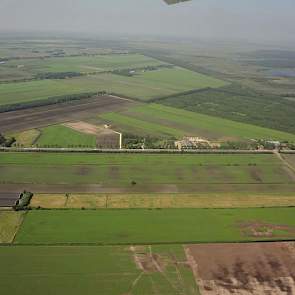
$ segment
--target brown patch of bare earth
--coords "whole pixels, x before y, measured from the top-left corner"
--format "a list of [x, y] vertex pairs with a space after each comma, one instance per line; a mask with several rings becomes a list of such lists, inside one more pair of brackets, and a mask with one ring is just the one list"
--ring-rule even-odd
[[119, 133], [109, 128], [105, 128], [104, 126], [97, 126], [86, 122], [80, 121], [79, 122], [75, 122], [65, 123], [64, 126], [65, 126], [79, 132], [96, 136], [97, 147], [102, 148], [119, 148], [119, 143], [120, 137]]
[[264, 294], [275, 295], [290, 295], [295, 294], [295, 242], [280, 242], [278, 243], [263, 243], [233, 244], [205, 244], [185, 246], [186, 255], [193, 272], [202, 295], [214, 295], [218, 294], [227, 295], [235, 294], [248, 295], [260, 295]]
[[152, 253], [151, 248], [149, 246], [147, 250], [145, 246], [131, 246], [130, 249], [132, 251], [135, 263], [138, 269], [142, 270], [142, 271], [147, 273], [156, 272], [160, 272], [162, 273], [165, 269], [165, 264], [161, 256], [155, 253]]
[[[243, 223], [239, 225], [240, 228], [245, 236], [252, 237], [274, 237], [287, 238], [291, 236], [291, 235], [295, 235], [295, 228], [294, 226], [284, 225], [280, 225], [272, 224], [261, 222], [246, 222], [248, 223]], [[280, 234], [277, 233], [280, 232]]]

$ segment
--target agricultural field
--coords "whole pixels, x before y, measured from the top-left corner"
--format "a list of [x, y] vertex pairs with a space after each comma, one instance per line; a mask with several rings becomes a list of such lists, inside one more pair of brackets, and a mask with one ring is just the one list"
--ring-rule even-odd
[[[4, 247], [0, 248], [0, 257], [1, 261], [0, 274], [1, 289], [5, 294], [28, 295], [35, 293], [48, 295], [59, 293], [79, 295], [86, 292], [90, 295], [98, 294], [117, 295], [123, 294], [142, 295], [176, 295], [180, 294], [187, 295], [199, 295], [198, 290], [191, 270], [187, 265], [187, 260], [182, 245], [164, 245], [160, 246], [116, 246], [110, 247], [80, 246], [40, 246]], [[15, 265], [18, 265], [18, 284], [15, 283]]]
[[154, 209], [161, 208], [244, 208], [267, 207], [288, 207], [295, 206], [295, 193], [270, 193], [266, 194], [258, 193], [241, 193], [205, 193], [183, 194], [164, 194], [166, 193], [156, 194], [95, 194], [35, 194], [30, 204], [31, 208], [60, 209], [113, 209], [123, 209], [150, 208]]
[[[55, 192], [54, 187], [67, 189], [67, 185], [79, 187], [89, 188], [88, 191], [104, 193], [145, 193], [191, 193], [214, 190], [223, 191], [229, 189], [239, 191], [240, 187], [247, 192], [277, 192], [278, 189], [281, 193], [294, 191], [294, 173], [278, 158], [273, 154], [253, 155], [178, 155], [120, 154], [88, 154], [78, 153], [74, 154], [18, 153], [0, 153], [0, 175], [1, 189], [5, 190], [7, 185], [18, 187], [23, 184], [37, 192], [46, 192], [46, 184], [49, 192]], [[39, 191], [37, 185], [42, 185], [43, 189]], [[71, 190], [67, 192], [77, 192]]]
[[214, 88], [226, 85], [225, 82], [181, 68], [173, 68], [171, 69], [164, 69], [142, 73], [142, 72], [132, 77], [128, 77], [114, 74], [100, 74], [73, 78], [69, 79], [51, 80], [41, 80], [25, 82], [0, 84], [0, 105], [13, 104], [45, 99], [50, 97], [84, 93], [105, 91], [141, 100], [145, 100], [178, 93], [195, 89], [200, 89], [210, 87]]
[[64, 244], [69, 243], [78, 244], [89, 243], [105, 245], [134, 244], [187, 243], [214, 242], [261, 241], [268, 240], [295, 239], [295, 229], [294, 208], [252, 208], [250, 209], [171, 209], [149, 210], [144, 209], [132, 210], [113, 209], [109, 210], [35, 210], [28, 212], [22, 226], [15, 237], [15, 244]]
[[294, 119], [295, 107], [294, 103], [279, 96], [262, 94], [250, 88], [241, 87], [236, 85], [231, 85], [216, 89], [210, 89], [186, 95], [178, 95], [160, 101], [159, 103], [170, 106], [195, 112], [228, 119], [231, 120], [283, 131], [295, 134], [295, 123]]
[[284, 160], [288, 162], [292, 167], [294, 167], [295, 170], [295, 154], [283, 154], [282, 156]]
[[198, 136], [206, 139], [222, 141], [231, 140], [269, 139], [284, 140], [295, 141], [295, 136], [294, 134], [237, 122], [229, 120], [188, 111], [183, 110], [176, 108], [155, 104], [150, 104], [136, 107], [117, 113], [107, 113], [100, 115], [100, 118], [110, 123], [120, 130], [129, 133], [171, 137]]
[[22, 140], [29, 134], [17, 134], [17, 131], [26, 131], [40, 127], [47, 126], [51, 124], [62, 123], [75, 120], [80, 120], [85, 118], [94, 117], [101, 113], [122, 110], [137, 104], [131, 101], [112, 96], [94, 96], [94, 97], [77, 101], [62, 103], [56, 105], [42, 106], [29, 109], [13, 111], [0, 114], [0, 132], [8, 133]]
[[27, 130], [19, 133], [15, 133], [9, 134], [9, 135], [14, 137], [18, 146], [22, 146], [27, 147], [33, 146], [34, 144], [38, 139], [40, 135], [40, 130], [36, 129], [30, 129], [32, 130]]
[[14, 145], [17, 147], [28, 147], [51, 148], [94, 148], [98, 147], [103, 148], [119, 148], [119, 134], [108, 128], [101, 126], [92, 125], [82, 121], [76, 122], [67, 122], [69, 123], [51, 125], [43, 128], [28, 130], [16, 133], [8, 133], [9, 136], [15, 137], [16, 141]]
[[12, 242], [15, 236], [15, 235], [19, 228], [23, 220], [24, 216], [23, 212], [18, 212], [1, 210], [0, 213], [0, 244], [4, 243], [8, 243], [7, 244]]
[[12, 207], [19, 198], [19, 193], [15, 192], [1, 192], [0, 190], [0, 208], [3, 207]]
[[81, 56], [67, 57], [31, 59], [9, 60], [5, 65], [1, 65], [1, 71], [14, 71], [20, 75], [30, 74], [32, 77], [37, 74], [44, 73], [61, 73], [66, 72], [89, 73], [110, 71], [120, 69], [143, 68], [149, 66], [157, 66], [166, 64], [155, 59], [138, 54], [111, 54], [109, 55], [104, 55]]
[[243, 294], [247, 295], [254, 294], [272, 294], [276, 295], [285, 294], [293, 294], [295, 290], [295, 272], [294, 268], [295, 260], [295, 242], [284, 242], [282, 243], [274, 243], [214, 244], [190, 245], [185, 247], [186, 252], [192, 265], [196, 265], [194, 272], [200, 291], [201, 295], [230, 294]]
[[[278, 295], [295, 293], [295, 156], [275, 151], [263, 154], [194, 154], [185, 153], [169, 154], [164, 153], [62, 153], [0, 152], [0, 293], [15, 295], [54, 294], [149, 295], [199, 295], [234, 294], [253, 295], [268, 294]], [[245, 47], [232, 44], [230, 50], [222, 43], [205, 44], [181, 41], [148, 39], [109, 41], [97, 40], [45, 40], [43, 35], [39, 40], [0, 40], [0, 132], [5, 137], [12, 136], [16, 138], [15, 147], [81, 147], [118, 148], [118, 132], [123, 133], [123, 145], [129, 148], [150, 148], [150, 142], [163, 148], [174, 148], [174, 142], [187, 136], [198, 137], [209, 140], [213, 147], [230, 142], [239, 146], [249, 146], [259, 139], [295, 142], [294, 99], [295, 95], [294, 78], [279, 76], [287, 72], [281, 65], [288, 66], [295, 54], [279, 52], [254, 52], [252, 45]], [[13, 206], [23, 190], [33, 192], [33, 198], [25, 211], [13, 211]], [[110, 95], [97, 96], [98, 92]]]
[[93, 135], [82, 133], [62, 125], [53, 125], [48, 127], [47, 127], [40, 130], [40, 135], [38, 139], [35, 143], [36, 146], [41, 147], [85, 147], [96, 148], [96, 137]]

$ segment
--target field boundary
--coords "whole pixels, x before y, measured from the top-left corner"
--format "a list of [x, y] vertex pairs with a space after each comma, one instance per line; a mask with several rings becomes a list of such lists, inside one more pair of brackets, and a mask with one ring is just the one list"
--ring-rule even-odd
[[229, 150], [203, 149], [189, 150], [167, 149], [109, 149], [87, 148], [27, 148], [5, 147], [0, 147], [0, 152], [36, 152], [51, 153], [49, 152], [58, 153], [126, 153], [157, 154], [274, 154], [277, 152], [273, 150]]
[[281, 239], [275, 238], [277, 239], [266, 239], [262, 240], [256, 239], [246, 241], [244, 240], [222, 241], [223, 240], [217, 241], [193, 241], [195, 240], [187, 241], [180, 241], [158, 242], [145, 242], [139, 243], [141, 242], [135, 243], [130, 242], [108, 243], [97, 242], [87, 243], [80, 243], [76, 242], [66, 243], [13, 243], [9, 244], [5, 243], [6, 244], [0, 244], [0, 247], [4, 246], [5, 247], [11, 247], [34, 246], [89, 246], [128, 246], [132, 245], [136, 246], [140, 246], [169, 245], [179, 245], [202, 244], [243, 244], [262, 243], [285, 242], [295, 242], [295, 238], [285, 239]]

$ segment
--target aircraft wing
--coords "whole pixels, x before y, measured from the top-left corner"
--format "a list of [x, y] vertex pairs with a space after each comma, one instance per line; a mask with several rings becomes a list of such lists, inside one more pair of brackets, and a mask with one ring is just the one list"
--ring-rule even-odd
[[166, 4], [171, 5], [176, 4], [181, 2], [192, 1], [190, 0], [164, 0]]

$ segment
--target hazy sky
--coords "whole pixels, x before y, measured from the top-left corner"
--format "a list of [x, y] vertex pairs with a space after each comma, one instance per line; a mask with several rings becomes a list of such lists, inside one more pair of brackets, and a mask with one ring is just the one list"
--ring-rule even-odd
[[168, 6], [161, 0], [0, 0], [0, 31], [48, 31], [102, 33], [137, 34], [186, 36], [200, 38], [206, 38], [233, 39], [237, 38], [252, 41], [288, 41], [295, 42], [295, 0], [195, 0], [177, 5]]

